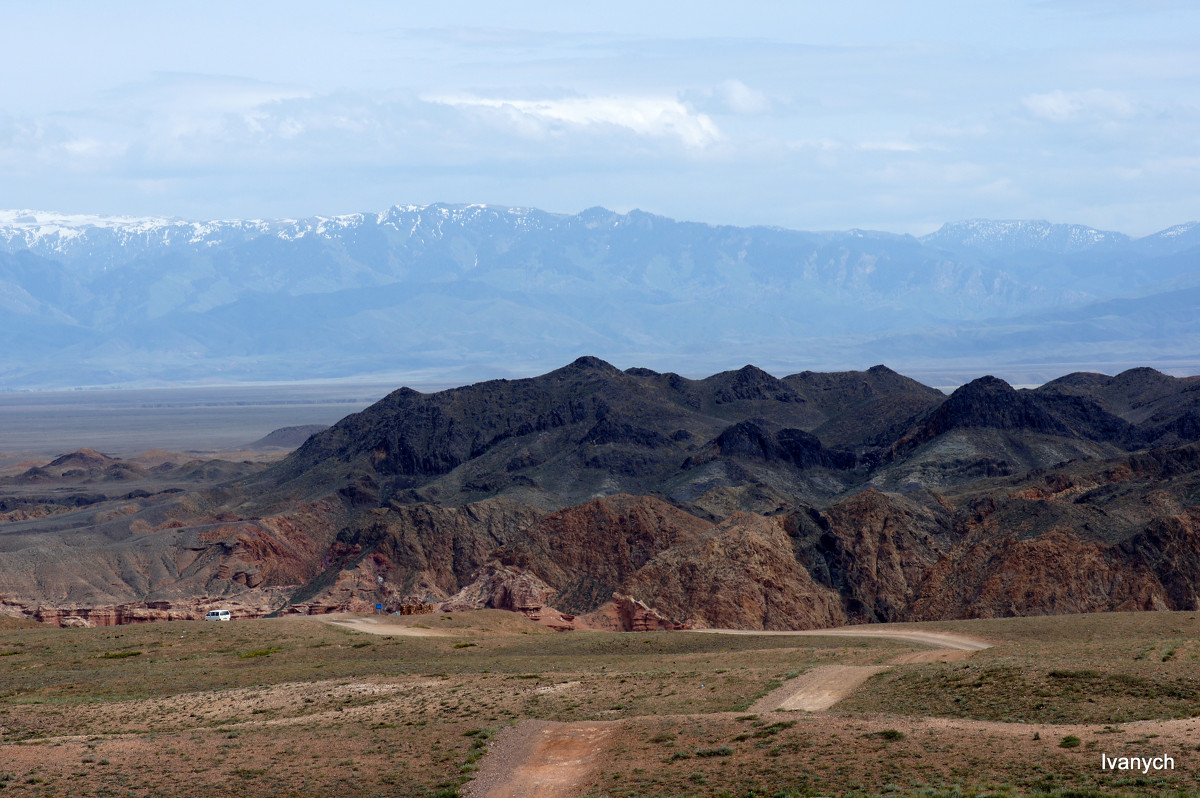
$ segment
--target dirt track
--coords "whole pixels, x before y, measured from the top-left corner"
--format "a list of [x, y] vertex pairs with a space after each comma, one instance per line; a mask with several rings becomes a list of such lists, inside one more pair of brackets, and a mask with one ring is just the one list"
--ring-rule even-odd
[[[564, 798], [575, 793], [591, 774], [609, 738], [618, 724], [601, 722], [553, 723], [542, 721], [525, 721], [503, 732], [490, 749], [478, 776], [468, 785], [466, 794], [472, 798]], [[859, 666], [829, 665], [812, 669], [760, 699], [751, 708], [750, 712], [797, 711], [816, 712], [830, 708], [875, 674], [887, 670], [887, 666]], [[933, 647], [934, 651], [905, 653], [894, 659], [894, 663], [937, 661], [940, 656], [958, 660], [974, 651], [990, 647], [990, 643], [965, 636], [900, 628], [843, 627], [838, 629], [800, 632], [770, 632], [718, 629], [696, 630], [712, 634], [870, 637], [914, 642]]]
[[480, 773], [466, 788], [466, 795], [472, 798], [556, 798], [573, 794], [591, 775], [604, 748], [620, 722], [597, 722], [557, 723], [545, 721], [526, 721], [504, 731], [490, 748]]
[[848, 695], [874, 674], [887, 670], [886, 666], [857, 666], [829, 665], [815, 668], [788, 682], [755, 703], [749, 711], [756, 713], [775, 711], [818, 711], [827, 709]]
[[939, 649], [974, 651], [989, 648], [992, 644], [976, 638], [960, 635], [903, 628], [883, 628], [864, 626], [850, 626], [830, 629], [799, 631], [766, 631], [723, 629], [714, 629], [694, 630], [701, 633], [739, 635], [846, 637], [869, 637], [919, 643]]
[[[821, 711], [831, 707], [850, 694], [872, 676], [887, 669], [887, 666], [858, 666], [830, 665], [812, 669], [757, 701], [750, 710], [754, 712], [787, 711]], [[958, 660], [968, 657], [972, 652], [990, 647], [990, 643], [966, 636], [901, 628], [855, 627], [795, 632], [757, 632], [741, 630], [700, 630], [707, 633], [736, 635], [757, 634], [830, 637], [864, 637], [912, 642], [933, 646], [934, 650], [901, 654], [889, 661], [889, 665]]]
[[381, 619], [388, 616], [370, 617], [360, 617], [340, 614], [327, 616], [307, 616], [331, 625], [371, 634], [390, 636], [423, 636], [438, 637], [453, 636], [448, 630], [427, 629], [393, 623]]

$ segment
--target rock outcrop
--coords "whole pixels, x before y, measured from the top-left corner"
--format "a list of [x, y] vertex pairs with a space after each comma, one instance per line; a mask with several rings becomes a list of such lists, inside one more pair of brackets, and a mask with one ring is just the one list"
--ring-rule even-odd
[[556, 591], [532, 573], [514, 567], [493, 565], [484, 569], [472, 582], [442, 604], [442, 610], [446, 612], [490, 608], [529, 613], [538, 612], [548, 604]]
[[695, 539], [658, 554], [622, 584], [622, 592], [638, 597], [660, 613], [694, 627], [713, 627], [754, 629], [805, 629], [841, 625], [846, 619], [840, 598], [834, 590], [817, 584], [797, 560], [782, 519], [737, 512]]
[[595, 500], [548, 515], [526, 530], [519, 540], [497, 549], [492, 556], [500, 564], [527, 570], [556, 590], [555, 606], [572, 613], [583, 613], [593, 610], [602, 604], [655, 555], [698, 539], [712, 529], [711, 524], [653, 497], [618, 495]]
[[285, 599], [284, 591], [276, 590], [244, 595], [238, 599], [211, 597], [199, 597], [175, 602], [169, 601], [134, 602], [107, 606], [67, 606], [27, 605], [10, 598], [0, 597], [0, 614], [29, 619], [44, 623], [67, 628], [87, 628], [170, 621], [203, 620], [208, 611], [214, 609], [229, 609], [234, 619], [250, 619], [263, 617], [279, 607]]
[[1004, 539], [983, 541], [955, 549], [934, 566], [918, 589], [916, 597], [907, 613], [905, 620], [934, 620], [948, 618], [980, 618], [1082, 613], [1087, 612], [1173, 609], [1160, 582], [1144, 562], [1123, 560], [1117, 551], [1103, 544], [1085, 542], [1064, 529], [1027, 540]]
[[678, 630], [688, 628], [686, 625], [673, 621], [658, 611], [649, 607], [645, 603], [630, 596], [617, 593], [613, 595], [613, 607], [618, 623], [618, 630], [623, 631], [642, 632], [668, 630]]
[[954, 538], [952, 514], [935, 500], [922, 502], [869, 489], [832, 506], [824, 514], [794, 513], [789, 517], [788, 528], [794, 538], [798, 556], [819, 584], [832, 588], [841, 596], [846, 620], [852, 623], [885, 622], [899, 620], [913, 599], [916, 587], [943, 553], [952, 546]]

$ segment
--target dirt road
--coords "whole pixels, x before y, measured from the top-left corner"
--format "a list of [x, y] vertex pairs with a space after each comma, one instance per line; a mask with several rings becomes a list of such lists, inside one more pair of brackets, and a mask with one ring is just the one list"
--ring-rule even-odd
[[818, 711], [827, 709], [846, 697], [874, 674], [887, 670], [887, 666], [855, 666], [829, 665], [815, 668], [789, 681], [754, 704], [749, 710], [754, 713], [777, 711]]
[[387, 616], [376, 617], [360, 617], [348, 615], [330, 615], [328, 616], [298, 616], [302, 617], [311, 617], [325, 623], [363, 633], [391, 636], [427, 636], [438, 637], [453, 636], [452, 632], [446, 630], [428, 629], [388, 622], [384, 620]]
[[971, 651], [989, 648], [993, 644], [979, 639], [961, 635], [904, 628], [861, 626], [849, 626], [829, 629], [798, 631], [767, 631], [724, 629], [712, 629], [694, 630], [698, 632], [713, 634], [785, 636], [848, 637], [862, 637], [877, 638], [919, 643], [938, 649], [946, 649]]
[[[551, 723], [543, 721], [525, 721], [503, 732], [486, 756], [479, 774], [467, 787], [466, 795], [472, 798], [564, 798], [575, 795], [593, 771], [618, 722]], [[887, 670], [889, 666], [861, 666], [827, 665], [810, 670], [760, 699], [750, 708], [750, 712], [797, 711], [818, 712], [832, 707], [877, 673]], [[716, 629], [696, 630], [711, 634], [869, 637], [919, 643], [935, 650], [898, 655], [892, 663], [935, 661], [939, 658], [957, 659], [991, 646], [988, 642], [960, 635], [903, 628], [844, 627], [836, 629], [796, 632], [770, 632]]]
[[[887, 666], [855, 666], [831, 665], [815, 668], [790, 681], [756, 702], [750, 710], [754, 712], [785, 711], [820, 711], [831, 707], [854, 691], [873, 675], [888, 669]], [[904, 628], [851, 626], [825, 630], [766, 632], [721, 629], [699, 630], [706, 633], [739, 635], [754, 634], [831, 637], [862, 637], [897, 640], [931, 646], [934, 650], [901, 654], [890, 660], [888, 664], [904, 664], [962, 659], [977, 651], [992, 646], [988, 642], [961, 635]]]
[[607, 743], [620, 724], [616, 722], [557, 723], [545, 721], [526, 721], [503, 731], [490, 748], [478, 776], [467, 785], [465, 794], [471, 798], [558, 798], [574, 795], [592, 774]]
[[919, 643], [935, 648], [956, 650], [973, 651], [989, 648], [992, 644], [982, 640], [962, 635], [947, 633], [899, 628], [891, 629], [881, 629], [862, 626], [851, 626], [834, 629], [805, 631], [800, 635], [811, 636], [868, 637]]

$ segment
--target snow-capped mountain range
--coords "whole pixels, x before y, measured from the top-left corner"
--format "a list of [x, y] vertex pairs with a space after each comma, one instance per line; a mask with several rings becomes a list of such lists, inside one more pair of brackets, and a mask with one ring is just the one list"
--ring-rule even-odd
[[[1198, 351], [1186, 296], [1200, 285], [1200, 224], [1182, 224], [1139, 239], [1083, 226], [1033, 221], [973, 220], [951, 223], [923, 238], [868, 231], [816, 232], [685, 223], [638, 211], [622, 215], [598, 207], [570, 215], [492, 205], [398, 205], [382, 212], [292, 219], [204, 221], [0, 211], [0, 329], [11, 344], [0, 355], [0, 387], [19, 387], [219, 379], [298, 379], [446, 368], [478, 374], [532, 370], [584, 352], [641, 365], [690, 363], [700, 372], [755, 361], [786, 369], [863, 367], [888, 358], [893, 366], [982, 356], [1003, 361], [1116, 361], [1144, 349], [1157, 357]], [[1120, 307], [1139, 319], [1123, 324]], [[1107, 302], [1102, 318], [1087, 314]]]
[[1167, 248], [1176, 251], [1200, 244], [1200, 224], [1193, 222], [1177, 225], [1140, 239], [1134, 239], [1122, 233], [1095, 229], [1087, 226], [1024, 220], [976, 220], [948, 223], [937, 231], [921, 238], [922, 243], [994, 257], [1029, 252], [1068, 254], [1100, 251], [1113, 252], [1127, 249], [1138, 251]]
[[188, 221], [158, 217], [74, 215], [32, 210], [0, 211], [0, 247], [10, 252], [26, 250], [45, 257], [92, 260], [101, 252], [124, 261], [132, 260], [148, 252], [173, 248], [200, 249], [241, 243], [265, 236], [294, 241], [308, 236], [333, 239], [351, 230], [376, 225], [415, 233], [429, 224], [436, 236], [445, 223], [469, 223], [483, 216], [503, 213], [525, 224], [548, 214], [520, 209], [491, 209], [482, 205], [456, 206], [394, 206], [383, 213], [365, 213], [297, 219]]
[[[517, 229], [528, 231], [543, 229], [562, 221], [600, 214], [611, 217], [604, 209], [593, 209], [577, 217], [521, 208], [503, 208], [484, 205], [436, 205], [397, 205], [379, 213], [360, 213], [292, 219], [248, 219], [192, 221], [161, 217], [102, 216], [27, 210], [0, 210], [0, 246], [9, 251], [28, 250], [44, 256], [72, 257], [92, 250], [116, 247], [127, 253], [181, 246], [210, 247], [250, 240], [267, 234], [289, 241], [311, 236], [333, 239], [355, 229], [379, 225], [414, 235], [421, 231], [436, 236], [444, 235], [447, 225], [468, 225], [505, 218]], [[948, 223], [935, 232], [919, 238], [921, 243], [954, 251], [993, 256], [1031, 251], [1064, 254], [1175, 242], [1175, 249], [1200, 245], [1200, 223], [1192, 222], [1173, 226], [1139, 240], [1121, 233], [1072, 224], [1055, 224], [1040, 220], [997, 220], [973, 219]], [[852, 230], [848, 235], [872, 235], [872, 231]]]

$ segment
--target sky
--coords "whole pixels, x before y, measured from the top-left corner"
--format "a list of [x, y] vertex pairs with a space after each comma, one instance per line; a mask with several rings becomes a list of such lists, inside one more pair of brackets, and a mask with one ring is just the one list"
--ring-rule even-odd
[[817, 230], [861, 228], [920, 234], [962, 218], [1045, 219], [1144, 235], [1200, 216], [1200, 3], [1087, 0], [976, 3], [812, 2], [607, 2], [603, 4], [458, 2], [450, 4], [378, 2], [120, 2], [7, 3], [0, 45], [0, 208], [195, 219], [290, 217], [376, 211], [398, 204], [485, 203], [571, 213], [599, 205], [621, 212], [636, 208], [685, 220]]

